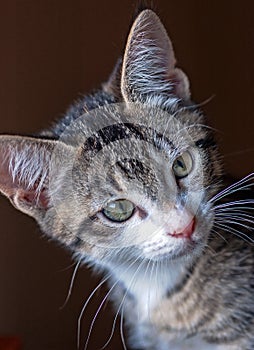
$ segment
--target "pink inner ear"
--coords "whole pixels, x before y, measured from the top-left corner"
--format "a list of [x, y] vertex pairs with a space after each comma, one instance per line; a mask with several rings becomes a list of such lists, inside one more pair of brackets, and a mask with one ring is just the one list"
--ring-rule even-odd
[[[49, 206], [48, 190], [49, 174], [49, 170], [52, 153], [59, 142], [57, 141], [28, 137], [18, 136], [0, 135], [0, 192], [7, 196], [18, 209], [30, 215], [35, 216], [33, 210], [41, 209], [46, 210]], [[61, 144], [61, 149], [60, 154], [64, 150], [65, 155], [69, 148]]]
[[47, 196], [46, 189], [42, 189], [39, 193], [34, 189], [24, 190], [26, 189], [18, 189], [15, 196], [15, 199], [27, 205], [42, 209], [47, 209], [49, 204], [49, 200]]
[[0, 191], [5, 195], [14, 203], [18, 204], [18, 202], [31, 207], [44, 209], [48, 208], [49, 201], [47, 196], [46, 189], [42, 187], [40, 191], [37, 190], [37, 183], [35, 183], [33, 187], [29, 188], [28, 189], [27, 184], [22, 181], [20, 181], [18, 175], [14, 180], [10, 170], [8, 154], [4, 153], [5, 152], [0, 153]]
[[178, 68], [174, 68], [168, 75], [167, 77], [168, 81], [172, 82], [172, 88], [173, 94], [179, 97], [184, 100], [189, 100], [191, 95], [190, 92], [189, 85], [189, 81], [186, 75], [182, 70]]

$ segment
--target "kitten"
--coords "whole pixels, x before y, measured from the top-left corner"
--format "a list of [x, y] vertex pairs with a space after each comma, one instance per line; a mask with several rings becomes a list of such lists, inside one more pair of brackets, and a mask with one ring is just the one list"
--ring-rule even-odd
[[0, 135], [0, 189], [16, 208], [36, 219], [44, 233], [73, 251], [80, 264], [85, 262], [106, 275], [89, 299], [104, 282], [109, 283], [109, 291], [104, 300], [111, 298], [121, 319], [121, 327], [126, 326], [129, 346], [133, 349], [159, 350], [172, 349], [250, 350], [254, 348], [254, 250], [250, 242], [248, 227], [252, 221], [253, 199], [228, 199], [229, 195], [251, 186], [253, 174], [219, 192], [222, 180], [222, 166], [212, 130], [199, 110], [190, 100], [189, 82], [184, 72], [175, 66], [176, 62], [172, 46], [164, 27], [155, 13], [148, 9], [140, 12], [132, 25], [122, 59], [118, 63], [108, 82], [104, 83], [99, 91], [82, 99], [70, 108], [64, 119], [51, 129], [42, 132], [38, 137]]

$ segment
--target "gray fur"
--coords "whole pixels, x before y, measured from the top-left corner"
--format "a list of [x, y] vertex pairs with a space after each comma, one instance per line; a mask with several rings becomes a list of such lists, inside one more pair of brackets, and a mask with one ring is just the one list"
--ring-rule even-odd
[[[18, 209], [35, 218], [45, 233], [73, 251], [76, 258], [108, 274], [109, 291], [108, 296], [114, 302], [117, 314], [123, 314], [129, 336], [129, 345], [134, 349], [159, 350], [171, 349], [234, 350], [250, 350], [254, 348], [254, 252], [250, 227], [253, 223], [253, 198], [244, 196], [240, 199], [241, 189], [252, 185], [252, 175], [219, 193], [222, 182], [222, 165], [212, 130], [207, 126], [205, 118], [190, 100], [188, 79], [182, 71], [175, 67], [175, 59], [171, 43], [158, 17], [151, 10], [143, 10], [135, 20], [130, 33], [123, 58], [119, 62], [108, 82], [103, 84], [101, 89], [75, 103], [52, 129], [43, 131], [37, 138], [4, 135], [0, 137], [0, 189]], [[136, 204], [135, 213], [128, 221], [119, 223], [106, 219], [102, 209], [111, 201], [125, 198]], [[192, 168], [185, 178], [179, 179], [174, 175], [173, 168], [174, 161], [186, 151], [192, 158]], [[193, 229], [191, 239], [179, 238], [186, 231], [191, 221]]]

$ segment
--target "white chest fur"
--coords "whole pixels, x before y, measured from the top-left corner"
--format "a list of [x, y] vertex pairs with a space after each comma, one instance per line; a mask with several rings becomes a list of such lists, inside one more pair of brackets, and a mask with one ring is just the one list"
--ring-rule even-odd
[[121, 280], [129, 294], [133, 296], [136, 301], [136, 309], [138, 320], [136, 321], [141, 322], [150, 319], [150, 314], [165, 294], [167, 292], [174, 288], [176, 284], [180, 281], [184, 273], [184, 267], [169, 263], [163, 268], [158, 264], [154, 263], [149, 266], [149, 262], [145, 267], [141, 265], [133, 267], [127, 270], [120, 267], [115, 269], [116, 273], [116, 278]]
[[[132, 335], [132, 341], [137, 347], [137, 344], [144, 349], [163, 350], [234, 350], [233, 348], [223, 345], [209, 344], [199, 337], [195, 337], [187, 339], [178, 339], [173, 341], [168, 339], [166, 335], [162, 336], [155, 334], [153, 325], [149, 326], [150, 316], [154, 308], [158, 305], [165, 294], [176, 286], [183, 276], [185, 269], [183, 266], [168, 265], [163, 268], [156, 264], [149, 266], [136, 266], [128, 269], [124, 269], [120, 267], [114, 269], [115, 273], [115, 280], [121, 281], [125, 286], [127, 292], [121, 296], [122, 300], [118, 300], [123, 308], [128, 319], [135, 318], [135, 329]], [[135, 310], [133, 310], [133, 305], [129, 308], [128, 303], [125, 303], [128, 294], [131, 294], [135, 300]], [[156, 339], [155, 343], [151, 346], [151, 338]]]

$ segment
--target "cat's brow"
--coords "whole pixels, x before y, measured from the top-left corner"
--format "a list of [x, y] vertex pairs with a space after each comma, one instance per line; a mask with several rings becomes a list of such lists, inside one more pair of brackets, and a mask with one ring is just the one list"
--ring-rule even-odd
[[94, 156], [106, 146], [118, 140], [134, 138], [138, 140], [144, 141], [149, 143], [153, 145], [157, 149], [161, 149], [167, 145], [167, 148], [176, 149], [172, 142], [163, 135], [159, 133], [155, 130], [153, 128], [147, 127], [144, 125], [129, 123], [118, 123], [102, 128], [87, 139], [82, 148], [84, 157], [87, 158], [87, 154], [89, 154], [89, 158]]

